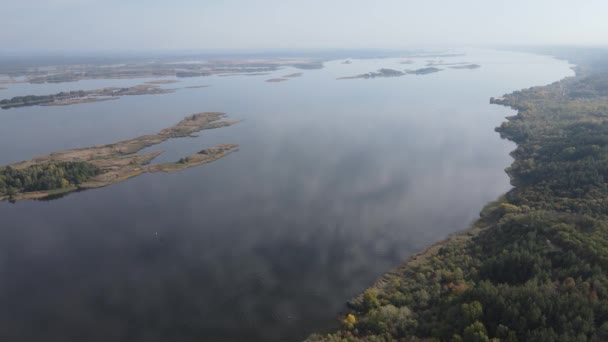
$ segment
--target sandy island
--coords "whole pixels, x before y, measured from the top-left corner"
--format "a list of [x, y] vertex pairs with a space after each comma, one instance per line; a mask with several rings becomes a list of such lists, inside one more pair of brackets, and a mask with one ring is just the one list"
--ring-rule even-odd
[[[233, 125], [239, 121], [222, 121], [226, 115], [218, 112], [192, 114], [173, 126], [162, 130], [157, 134], [141, 136], [133, 139], [106, 145], [101, 145], [52, 153], [26, 161], [15, 163], [7, 166], [17, 170], [22, 170], [38, 165], [51, 163], [84, 162], [100, 170], [99, 174], [79, 184], [69, 184], [62, 188], [45, 191], [25, 192], [18, 192], [11, 196], [0, 192], [0, 200], [9, 200], [13, 201], [33, 199], [39, 199], [83, 189], [89, 189], [102, 187], [121, 182], [148, 172], [174, 172], [217, 160], [235, 151], [237, 144], [221, 144], [201, 151], [172, 163], [164, 163], [150, 166], [146, 165], [163, 152], [159, 151], [141, 155], [135, 154], [145, 148], [156, 145], [173, 138], [188, 137], [201, 130], [218, 128]], [[0, 170], [8, 167], [4, 166]]]

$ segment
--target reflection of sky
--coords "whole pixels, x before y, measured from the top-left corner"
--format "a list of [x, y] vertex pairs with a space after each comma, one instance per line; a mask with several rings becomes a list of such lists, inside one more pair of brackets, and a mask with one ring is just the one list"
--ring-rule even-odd
[[[25, 331], [42, 336], [67, 336], [70, 332], [108, 341], [129, 331], [142, 341], [166, 340], [167, 336], [191, 340], [239, 340], [291, 340], [331, 325], [345, 301], [372, 283], [376, 277], [428, 245], [468, 226], [484, 204], [510, 188], [503, 170], [510, 162], [511, 143], [501, 140], [493, 130], [511, 110], [487, 104], [489, 97], [527, 86], [545, 84], [570, 74], [567, 64], [544, 57], [502, 52], [473, 51], [464, 57], [443, 58], [482, 64], [479, 70], [446, 70], [436, 74], [386, 79], [335, 81], [336, 77], [372, 71], [400, 60], [353, 60], [353, 64], [328, 63], [327, 69], [304, 71], [304, 76], [279, 84], [264, 83], [265, 79], [291, 73], [292, 69], [265, 76], [187, 79], [167, 87], [209, 83], [210, 88], [181, 90], [167, 95], [125, 97], [116, 101], [61, 107], [29, 107], [0, 112], [0, 160], [6, 163], [63, 148], [110, 142], [156, 131], [198, 111], [227, 111], [231, 118], [245, 121], [228, 128], [201, 132], [200, 137], [171, 140], [154, 148], [166, 151], [159, 161], [174, 160], [217, 143], [240, 143], [240, 151], [215, 163], [173, 174], [149, 174], [110, 187], [73, 194], [57, 201], [0, 204], [3, 228], [0, 250], [0, 298], [5, 304], [0, 311], [0, 333], [16, 337]], [[124, 85], [142, 81], [84, 81], [94, 89], [102, 82]], [[34, 318], [53, 323], [29, 330]], [[43, 85], [68, 90], [75, 84]], [[34, 90], [42, 85], [27, 85]]]

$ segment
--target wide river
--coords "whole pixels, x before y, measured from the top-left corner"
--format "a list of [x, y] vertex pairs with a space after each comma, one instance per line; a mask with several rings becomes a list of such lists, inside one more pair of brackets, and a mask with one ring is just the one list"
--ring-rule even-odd
[[[494, 130], [513, 110], [489, 104], [489, 98], [523, 88], [547, 84], [573, 74], [569, 64], [546, 56], [491, 50], [467, 50], [464, 56], [412, 59], [416, 64], [399, 64], [406, 59], [353, 59], [350, 65], [340, 60], [327, 62], [322, 70], [283, 69], [270, 75], [192, 78], [161, 86], [180, 89], [171, 94], [122, 97], [118, 100], [61, 107], [28, 107], [0, 111], [0, 164], [11, 163], [55, 151], [127, 139], [169, 127], [191, 113], [220, 110], [243, 122], [230, 127], [202, 132], [198, 138], [175, 139], [146, 150], [166, 150], [157, 161], [172, 161], [218, 143], [239, 143], [241, 150], [219, 161], [174, 174], [148, 174], [105, 188], [74, 193], [54, 201], [0, 202], [0, 341], [295, 341], [337, 326], [346, 301], [372, 284], [377, 277], [431, 244], [468, 227], [484, 205], [511, 188], [504, 170], [511, 162], [512, 143], [500, 139]], [[127, 80], [94, 80], [56, 84], [13, 84], [0, 91], [0, 97], [140, 84], [147, 79]], [[421, 68], [429, 61], [477, 63], [483, 67], [473, 70], [446, 69], [438, 73], [394, 78], [335, 80], [384, 68]], [[303, 76], [283, 83], [268, 83], [263, 80], [302, 71]], [[194, 85], [210, 85], [199, 89], [183, 89]]]

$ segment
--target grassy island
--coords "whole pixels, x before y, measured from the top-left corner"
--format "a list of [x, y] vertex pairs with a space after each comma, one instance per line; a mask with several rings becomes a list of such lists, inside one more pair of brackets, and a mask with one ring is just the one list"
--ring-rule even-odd
[[26, 161], [0, 167], [0, 200], [8, 200], [12, 201], [43, 198], [80, 189], [87, 189], [108, 186], [148, 172], [174, 172], [216, 160], [225, 156], [236, 149], [237, 144], [224, 144], [209, 148], [175, 162], [149, 166], [148, 163], [163, 152], [154, 152], [142, 155], [135, 154], [147, 147], [153, 146], [173, 138], [188, 137], [201, 130], [219, 128], [238, 123], [234, 121], [222, 121], [226, 114], [221, 113], [198, 113], [187, 117], [174, 126], [162, 130], [156, 134], [144, 136], [107, 145], [102, 145], [53, 153]]
[[547, 86], [527, 89], [491, 100], [495, 103], [513, 107], [520, 112], [496, 129], [502, 136], [517, 143], [518, 147], [512, 154], [514, 162], [507, 170], [514, 188], [499, 200], [486, 206], [471, 229], [437, 244], [420, 254], [413, 256], [401, 266], [385, 275], [363, 294], [349, 302], [349, 313], [341, 319], [343, 328], [332, 334], [311, 336], [307, 341], [608, 341], [608, 73], [586, 67], [578, 75]]
[[0, 100], [0, 108], [7, 109], [16, 107], [33, 106], [37, 105], [54, 106], [70, 105], [75, 104], [104, 101], [117, 99], [122, 96], [141, 95], [148, 95], [172, 93], [176, 89], [165, 89], [153, 84], [144, 84], [136, 86], [123, 88], [105, 88], [87, 91], [83, 90], [65, 92], [49, 95], [35, 95], [19, 96], [8, 99]]

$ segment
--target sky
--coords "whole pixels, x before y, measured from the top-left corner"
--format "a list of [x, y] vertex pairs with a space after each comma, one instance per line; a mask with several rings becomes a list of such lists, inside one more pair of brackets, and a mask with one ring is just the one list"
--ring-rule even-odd
[[327, 0], [62, 0], [3, 0], [0, 24], [0, 49], [9, 50], [195, 50], [218, 49], [396, 48], [459, 45], [608, 45], [608, 0]]

